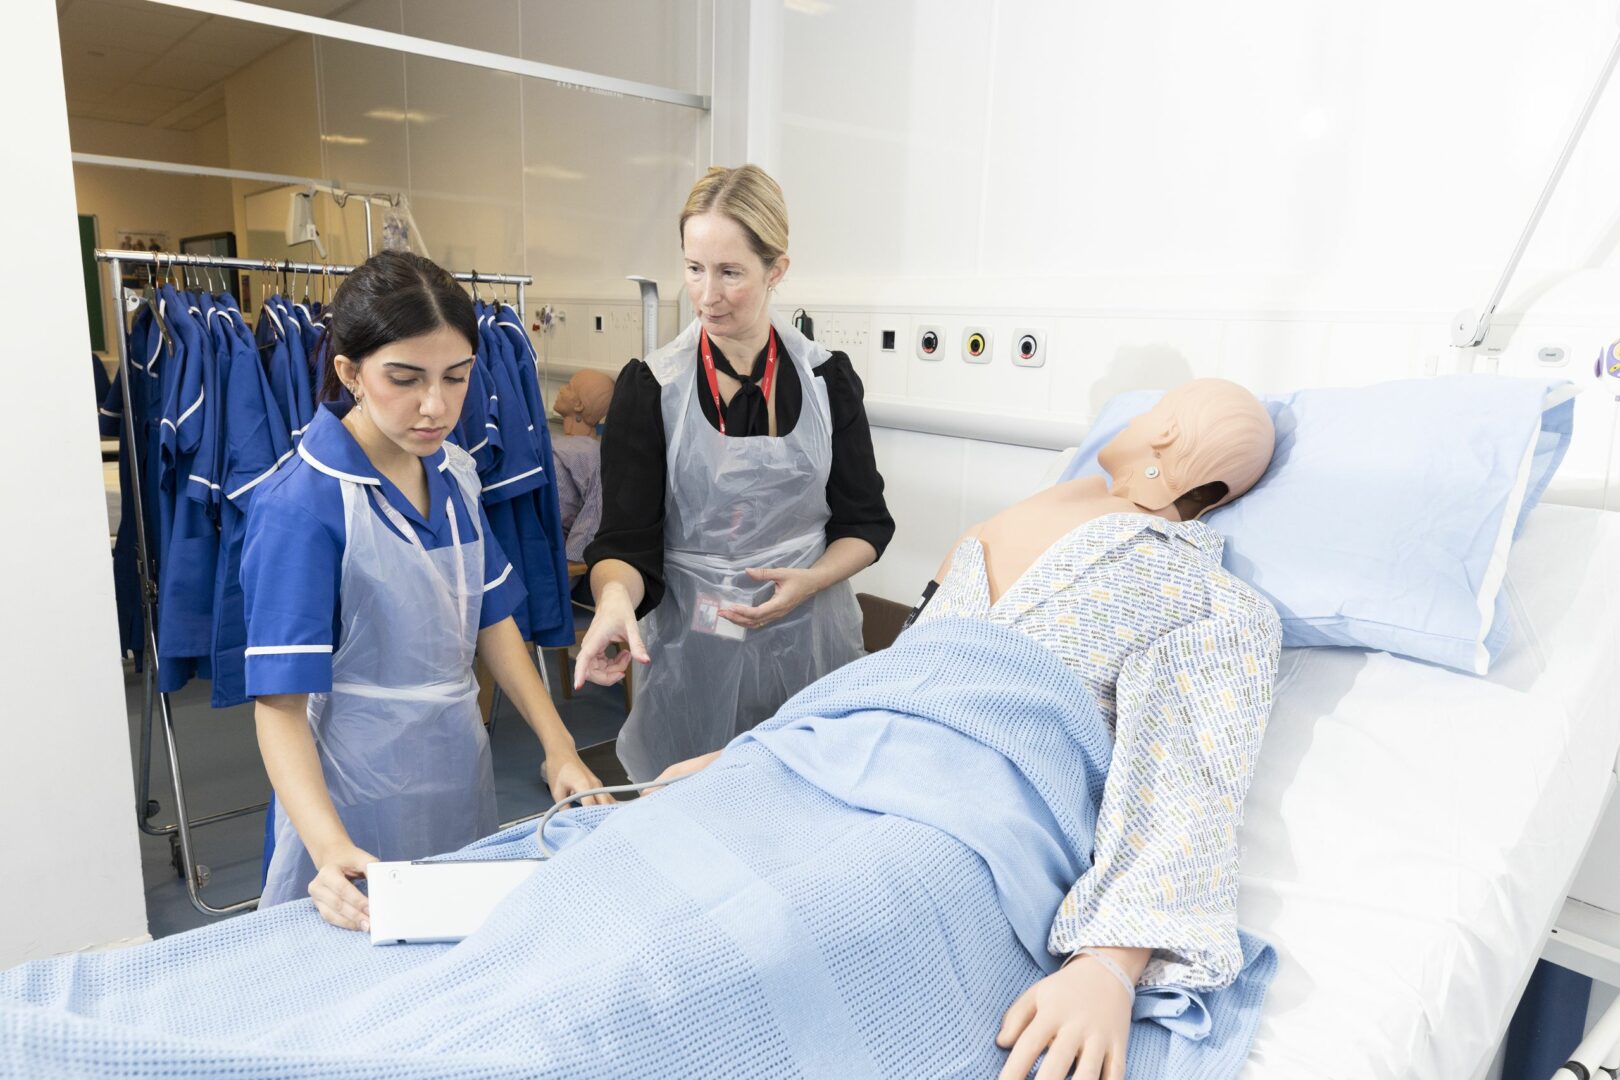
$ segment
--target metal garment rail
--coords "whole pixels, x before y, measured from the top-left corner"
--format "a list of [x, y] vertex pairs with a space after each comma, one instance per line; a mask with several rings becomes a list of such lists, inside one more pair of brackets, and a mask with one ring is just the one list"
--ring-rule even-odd
[[[269, 271], [274, 273], [343, 276], [353, 272], [354, 266], [135, 251], [97, 249], [96, 260], [107, 264], [109, 280], [106, 295], [114, 300], [118, 317], [117, 344], [130, 482], [136, 528], [137, 560], [145, 632], [142, 645], [145, 655], [137, 823], [147, 835], [169, 837], [177, 868], [186, 883], [189, 901], [201, 913], [216, 917], [255, 907], [258, 896], [221, 907], [210, 906], [199, 895], [209, 878], [209, 868], [196, 862], [191, 832], [194, 828], [262, 811], [268, 804], [241, 807], [195, 820], [189, 816], [170, 699], [166, 692], [154, 693], [159, 660], [156, 614], [158, 587], [149, 556], [150, 550], [145, 521], [141, 437], [136, 428], [131, 395], [131, 365], [125, 327], [123, 272], [126, 265], [146, 265], [157, 271], [189, 267]], [[151, 797], [150, 774], [154, 697], [161, 714], [175, 798], [176, 822], [159, 827], [149, 824], [161, 808]], [[518, 310], [522, 315], [525, 287], [533, 282], [528, 275], [492, 274], [471, 271], [454, 273], [455, 280], [474, 285], [516, 285]]]

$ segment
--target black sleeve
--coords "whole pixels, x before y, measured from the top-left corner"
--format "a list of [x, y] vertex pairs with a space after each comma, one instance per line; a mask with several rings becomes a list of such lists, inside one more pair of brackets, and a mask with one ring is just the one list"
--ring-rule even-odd
[[664, 592], [664, 541], [666, 470], [666, 441], [661, 406], [661, 387], [645, 363], [633, 359], [620, 372], [604, 423], [601, 451], [602, 516], [597, 535], [585, 550], [585, 561], [591, 566], [609, 559], [622, 560], [637, 570], [643, 579], [646, 592], [636, 614], [641, 618], [658, 606]]
[[883, 497], [884, 483], [877, 466], [863, 400], [864, 388], [846, 353], [836, 352], [813, 373], [824, 379], [828, 392], [832, 426], [832, 463], [826, 491], [831, 516], [825, 531], [829, 543], [846, 536], [869, 541], [880, 559], [896, 529]]

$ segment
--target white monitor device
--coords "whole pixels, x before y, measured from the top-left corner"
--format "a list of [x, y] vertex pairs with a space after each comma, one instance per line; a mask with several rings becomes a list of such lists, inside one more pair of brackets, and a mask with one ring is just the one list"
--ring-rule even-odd
[[458, 942], [476, 931], [500, 902], [537, 870], [543, 859], [430, 862], [381, 862], [369, 864], [366, 869], [371, 941], [373, 946], [414, 943]]

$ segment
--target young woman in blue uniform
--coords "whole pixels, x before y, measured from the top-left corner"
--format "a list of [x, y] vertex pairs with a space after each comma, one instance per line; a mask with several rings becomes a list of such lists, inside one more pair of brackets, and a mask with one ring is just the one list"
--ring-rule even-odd
[[[252, 504], [241, 563], [247, 622], [246, 684], [255, 701], [258, 741], [276, 794], [275, 841], [261, 907], [309, 895], [329, 923], [368, 930], [366, 897], [352, 884], [370, 861], [412, 859], [457, 848], [497, 828], [491, 758], [472, 669], [475, 651], [542, 741], [550, 790], [556, 799], [600, 784], [580, 760], [511, 617], [526, 594], [481, 511], [477, 471], [468, 453], [444, 441], [459, 419], [479, 336], [472, 302], [448, 274], [419, 255], [387, 251], [367, 261], [340, 287], [331, 305], [329, 385], [293, 459], [262, 485]], [[355, 405], [332, 403], [346, 387]]]

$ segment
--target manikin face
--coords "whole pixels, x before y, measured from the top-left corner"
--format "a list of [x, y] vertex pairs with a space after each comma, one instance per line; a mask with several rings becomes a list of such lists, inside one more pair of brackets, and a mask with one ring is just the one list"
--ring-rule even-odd
[[1146, 509], [1157, 512], [1172, 506], [1178, 493], [1170, 487], [1170, 477], [1179, 475], [1180, 458], [1177, 452], [1178, 423], [1166, 397], [1148, 411], [1132, 419], [1123, 430], [1098, 452], [1098, 461], [1111, 477], [1110, 490], [1117, 496], [1130, 499]]
[[553, 411], [560, 416], [569, 417], [578, 414], [582, 408], [582, 403], [571, 382], [564, 385], [556, 394], [553, 405]]
[[690, 217], [683, 228], [683, 252], [686, 263], [686, 288], [688, 296], [704, 327], [712, 337], [733, 340], [748, 340], [768, 319], [769, 292], [786, 273], [788, 258], [784, 254], [768, 269], [753, 250], [743, 227], [725, 215], [712, 212]]
[[356, 395], [363, 417], [386, 439], [413, 456], [424, 458], [436, 452], [457, 422], [467, 393], [467, 381], [474, 359], [469, 342], [459, 332], [445, 325], [425, 334], [396, 341], [372, 353], [358, 365], [341, 354], [335, 358], [339, 376]]

